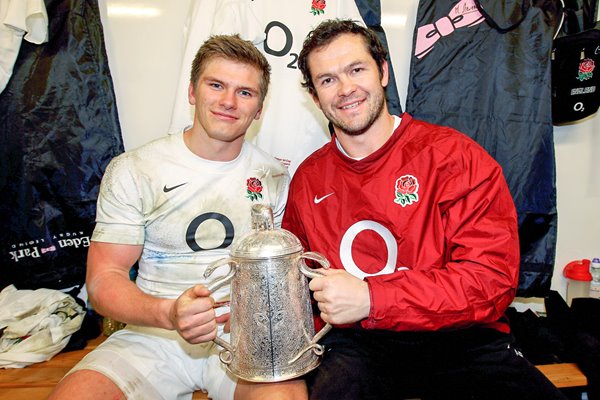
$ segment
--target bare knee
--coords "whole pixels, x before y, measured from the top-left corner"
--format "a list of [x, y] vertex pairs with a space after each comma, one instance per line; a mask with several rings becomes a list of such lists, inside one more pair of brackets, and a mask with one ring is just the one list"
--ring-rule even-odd
[[299, 379], [297, 380], [269, 383], [256, 383], [239, 380], [236, 387], [234, 397], [235, 400], [304, 400], [308, 399], [308, 394], [306, 385], [304, 381]]
[[106, 376], [98, 372], [90, 370], [78, 370], [67, 376], [60, 382], [49, 396], [48, 400], [66, 400], [75, 399], [79, 400], [94, 399], [105, 399], [124, 400], [125, 397], [122, 391]]

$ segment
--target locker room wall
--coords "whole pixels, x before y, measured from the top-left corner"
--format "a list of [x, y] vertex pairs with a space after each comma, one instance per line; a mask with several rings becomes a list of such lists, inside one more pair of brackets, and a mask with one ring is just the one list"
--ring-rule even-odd
[[[125, 148], [132, 149], [167, 133], [183, 49], [183, 28], [187, 13], [193, 0], [99, 0], [109, 61], [114, 82]], [[554, 132], [557, 175], [558, 234], [556, 263], [551, 287], [566, 298], [566, 281], [562, 274], [562, 268], [569, 262], [576, 259], [600, 257], [600, 118], [597, 113], [586, 121], [567, 126], [556, 127]], [[407, 89], [413, 32], [417, 9], [418, 0], [382, 0], [382, 24], [386, 32], [401, 102], [404, 110]], [[539, 302], [533, 301], [533, 308], [539, 308]]]

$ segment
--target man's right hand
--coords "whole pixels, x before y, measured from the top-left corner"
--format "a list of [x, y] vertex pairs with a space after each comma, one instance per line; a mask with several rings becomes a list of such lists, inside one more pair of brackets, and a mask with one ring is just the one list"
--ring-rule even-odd
[[215, 317], [215, 312], [213, 308], [214, 300], [210, 296], [211, 292], [203, 285], [196, 285], [182, 293], [176, 300], [171, 308], [169, 317], [174, 327], [183, 338], [190, 343], [194, 344], [206, 342], [215, 339], [217, 332], [217, 321]]

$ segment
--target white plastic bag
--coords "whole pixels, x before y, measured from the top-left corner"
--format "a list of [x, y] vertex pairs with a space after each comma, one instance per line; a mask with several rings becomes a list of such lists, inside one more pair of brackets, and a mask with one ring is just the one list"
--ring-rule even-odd
[[0, 356], [0, 368], [22, 368], [31, 364], [48, 360], [62, 350], [67, 344], [72, 334], [81, 327], [85, 312], [81, 306], [68, 294], [53, 289], [17, 290], [12, 284], [0, 292]]

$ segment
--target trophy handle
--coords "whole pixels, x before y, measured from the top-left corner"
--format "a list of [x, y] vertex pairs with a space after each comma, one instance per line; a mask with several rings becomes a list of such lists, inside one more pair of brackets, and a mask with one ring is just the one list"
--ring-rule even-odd
[[[330, 265], [329, 261], [322, 255], [318, 253], [314, 252], [305, 252], [299, 257], [302, 259], [307, 259], [318, 262], [323, 268], [328, 269]], [[318, 269], [312, 269], [307, 266], [304, 262], [300, 262], [299, 267], [300, 271], [306, 276], [310, 278], [316, 278], [322, 276]]]
[[[302, 355], [308, 351], [313, 350], [315, 354], [319, 356], [324, 353], [324, 347], [318, 343], [332, 328], [331, 324], [327, 323], [313, 338], [306, 347], [299, 351], [300, 352], [288, 362], [288, 365], [292, 364], [298, 360]], [[314, 252], [306, 252], [299, 257], [302, 258], [312, 260], [318, 262], [323, 268], [328, 269], [330, 265], [329, 261], [321, 254]], [[324, 275], [317, 269], [310, 269], [304, 262], [300, 262], [299, 268], [302, 273], [309, 278], [316, 278]]]
[[[204, 277], [207, 278], [217, 269], [224, 265], [229, 265], [229, 272], [224, 276], [215, 280], [207, 285], [208, 290], [212, 292], [230, 282], [237, 270], [236, 268], [237, 264], [236, 262], [228, 258], [224, 258], [211, 263], [204, 272]], [[228, 365], [232, 362], [233, 358], [234, 349], [229, 343], [217, 336], [213, 340], [214, 343], [224, 348], [224, 350], [219, 353], [219, 358], [224, 364]]]
[[297, 361], [303, 354], [311, 350], [318, 356], [322, 355], [325, 349], [324, 346], [317, 343], [322, 337], [330, 331], [332, 327], [328, 322], [314, 337], [308, 345], [304, 348], [299, 351], [297, 355], [292, 358], [287, 364], [290, 365]]
[[236, 267], [237, 263], [229, 258], [223, 258], [225, 259], [220, 259], [210, 264], [207, 268], [204, 273], [204, 278], [208, 278], [215, 270], [224, 265], [229, 265], [229, 270], [227, 274], [221, 278], [218, 278], [207, 285], [207, 288], [212, 292], [217, 289], [223, 286], [231, 281], [237, 271]]
[[219, 354], [219, 358], [222, 363], [226, 365], [228, 365], [232, 362], [233, 358], [233, 349], [231, 345], [229, 343], [222, 339], [217, 336], [213, 340], [214, 343], [224, 348]]

